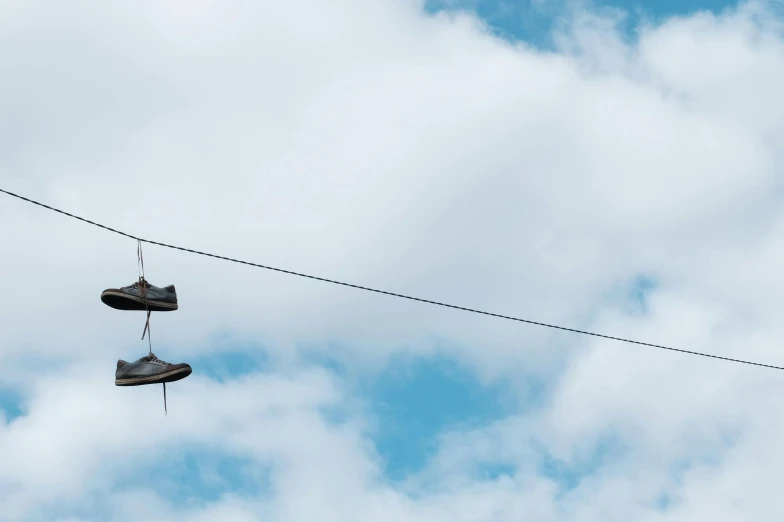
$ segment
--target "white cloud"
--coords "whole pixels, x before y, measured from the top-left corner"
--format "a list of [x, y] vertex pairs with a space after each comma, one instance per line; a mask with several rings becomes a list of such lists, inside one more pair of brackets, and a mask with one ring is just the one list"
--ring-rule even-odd
[[[204, 1], [132, 4], [6, 2], [0, 28], [0, 186], [143, 237], [421, 297], [727, 356], [783, 364], [779, 269], [783, 217], [779, 191], [784, 127], [778, 93], [784, 88], [784, 41], [779, 17], [763, 17], [772, 6], [758, 2], [718, 16], [699, 14], [644, 28], [634, 44], [609, 31], [614, 22], [582, 11], [562, 35], [558, 54], [496, 40], [469, 16], [426, 16], [417, 2], [343, 1], [326, 5], [303, 0], [278, 4]], [[50, 520], [53, 515], [118, 520], [520, 520], [772, 520], [778, 513], [774, 488], [779, 434], [778, 373], [573, 336], [376, 295], [146, 246], [146, 272], [153, 284], [177, 284], [182, 309], [152, 319], [157, 354], [173, 362], [217, 350], [209, 337], [223, 331], [264, 343], [290, 373], [215, 384], [195, 374], [170, 392], [171, 416], [161, 420], [160, 389], [108, 390], [114, 359], [143, 355], [141, 314], [118, 314], [97, 300], [101, 290], [136, 278], [135, 243], [4, 197], [0, 209], [3, 285], [0, 385], [12, 386], [26, 398], [27, 414], [0, 428], [0, 520]], [[543, 410], [473, 432], [446, 435], [439, 456], [405, 487], [387, 484], [365, 435], [367, 419], [355, 410], [348, 425], [334, 426], [317, 414], [321, 405], [355, 403], [335, 377], [299, 368], [298, 350], [316, 348], [349, 363], [350, 372], [372, 372], [393, 353], [446, 351], [476, 367], [485, 378], [540, 373], [558, 381]], [[116, 490], [123, 478], [193, 444], [206, 444], [274, 468], [271, 498], [231, 497], [183, 510], [149, 489]], [[579, 465], [608, 430], [621, 435], [628, 451], [561, 499], [553, 482], [536, 474], [534, 446]], [[643, 318], [618, 313], [610, 293], [642, 271], [662, 282]], [[496, 458], [519, 466], [515, 477], [479, 483], [468, 472], [474, 463]], [[668, 512], [657, 511], [655, 501], [664, 490], [680, 499]], [[697, 462], [677, 483], [670, 469], [685, 462]]]

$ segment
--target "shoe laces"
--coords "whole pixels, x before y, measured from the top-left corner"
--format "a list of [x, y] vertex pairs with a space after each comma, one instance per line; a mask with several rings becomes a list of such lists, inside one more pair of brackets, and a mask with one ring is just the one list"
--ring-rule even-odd
[[[143, 340], [145, 335], [149, 330], [150, 314], [149, 308], [147, 305], [147, 288], [151, 285], [144, 279], [144, 267], [142, 251], [142, 241], [137, 239], [138, 246], [137, 251], [139, 266], [139, 280], [130, 286], [130, 288], [140, 288], [140, 295], [144, 298], [147, 315], [145, 327], [142, 337]], [[148, 342], [150, 350], [148, 358], [150, 362], [155, 361], [165, 365], [170, 364], [159, 359], [152, 353], [151, 340], [150, 336], [148, 336]], [[168, 413], [166, 394], [166, 383], [163, 381], [163, 393], [165, 413]]]
[[148, 357], [148, 362], [157, 362], [166, 365], [170, 364], [169, 363], [158, 358], [154, 354], [150, 353]]
[[143, 278], [139, 280], [128, 286], [129, 289], [133, 289], [138, 288], [140, 287], [140, 283], [146, 288], [150, 286], [148, 282]]
[[[147, 357], [147, 362], [156, 362], [160, 363], [164, 365], [168, 365], [169, 363], [158, 358], [151, 352]], [[163, 386], [163, 394], [165, 413], [168, 413], [166, 393], [166, 384], [164, 381]]]

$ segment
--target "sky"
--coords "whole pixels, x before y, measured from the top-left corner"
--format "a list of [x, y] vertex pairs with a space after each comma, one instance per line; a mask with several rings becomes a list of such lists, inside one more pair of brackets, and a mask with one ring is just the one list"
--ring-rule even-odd
[[578, 0], [478, 0], [427, 0], [424, 7], [430, 13], [462, 11], [476, 15], [498, 37], [513, 41], [523, 41], [541, 48], [554, 49], [553, 31], [569, 20], [571, 12], [576, 8], [587, 10], [616, 20], [625, 37], [634, 39], [642, 23], [661, 23], [673, 17], [694, 15], [701, 12], [718, 14], [736, 7], [736, 2], [725, 0], [658, 0], [632, 1]]
[[[716, 355], [784, 366], [783, 282], [777, 276], [784, 260], [784, 105], [784, 11], [779, 1], [594, 3], [548, 0], [526, 2], [365, 0], [75, 2], [5, 0], [0, 9], [0, 187], [140, 237], [307, 274], [526, 319]], [[647, 522], [779, 520], [784, 374], [774, 370], [637, 346], [425, 304], [145, 244], [145, 275], [154, 286], [176, 285], [180, 309], [152, 316], [152, 347], [158, 358], [192, 364], [193, 375], [167, 387], [168, 416], [159, 385], [119, 389], [112, 383], [116, 362], [147, 355], [143, 314], [109, 309], [99, 300], [101, 290], [137, 280], [137, 242], [0, 194], [0, 269], [5, 297], [0, 304], [0, 522], [272, 521]]]

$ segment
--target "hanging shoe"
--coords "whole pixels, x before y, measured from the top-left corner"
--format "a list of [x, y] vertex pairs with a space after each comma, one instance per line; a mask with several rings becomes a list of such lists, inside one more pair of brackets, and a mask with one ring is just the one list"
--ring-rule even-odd
[[143, 357], [136, 361], [131, 363], [118, 359], [115, 377], [115, 382], [116, 386], [132, 386], [173, 382], [186, 378], [192, 373], [192, 369], [190, 365], [185, 363], [173, 364], [158, 359], [154, 354], [151, 353], [147, 356]]
[[[102, 302], [111, 307], [119, 310], [150, 311], [172, 311], [178, 309], [177, 293], [173, 284], [162, 288], [151, 285], [144, 278], [130, 285], [118, 289], [112, 288], [104, 290], [101, 295]], [[147, 302], [145, 306], [145, 293]]]

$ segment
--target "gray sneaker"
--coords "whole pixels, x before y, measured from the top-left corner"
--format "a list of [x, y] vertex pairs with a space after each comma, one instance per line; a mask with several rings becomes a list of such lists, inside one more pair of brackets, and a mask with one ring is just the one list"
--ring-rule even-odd
[[190, 365], [185, 363], [171, 364], [159, 359], [152, 353], [147, 356], [143, 357], [136, 361], [130, 363], [122, 360], [118, 360], [117, 365], [115, 382], [116, 386], [132, 386], [172, 382], [184, 379], [192, 373], [192, 369]]
[[[130, 285], [119, 288], [112, 288], [104, 290], [101, 295], [102, 302], [111, 307], [119, 310], [154, 311], [172, 311], [178, 309], [177, 293], [173, 284], [162, 288], [151, 285], [146, 280], [142, 279]], [[146, 295], [147, 305], [144, 304]]]

